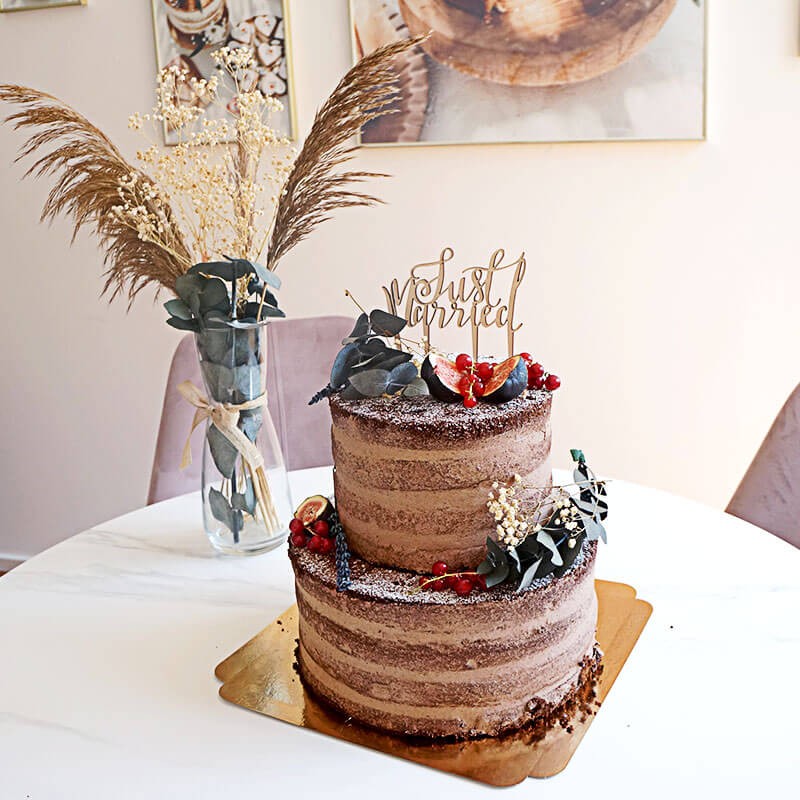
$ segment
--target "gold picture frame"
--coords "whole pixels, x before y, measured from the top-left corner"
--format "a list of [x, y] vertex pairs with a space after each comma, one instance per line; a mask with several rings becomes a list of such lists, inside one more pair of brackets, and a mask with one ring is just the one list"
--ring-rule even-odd
[[[578, 144], [609, 142], [706, 142], [708, 133], [708, 0], [662, 0], [673, 12], [676, 6], [681, 14], [699, 13], [702, 30], [697, 46], [695, 69], [699, 96], [695, 105], [694, 130], [688, 135], [659, 134], [636, 135], [616, 133], [604, 136], [594, 134], [562, 136], [553, 135], [519, 136], [504, 138], [456, 138], [452, 136], [417, 138], [382, 140], [374, 136], [370, 138], [363, 133], [358, 137], [360, 146], [377, 148], [403, 146], [432, 147], [457, 145]], [[357, 7], [371, 6], [386, 9], [390, 25], [382, 21], [382, 34], [399, 38], [433, 30], [428, 19], [419, 31], [409, 29], [400, 6], [411, 4], [418, 8], [439, 9], [450, 6], [453, 14], [464, 13], [457, 7], [467, 5], [468, 1], [440, 3], [436, 0], [348, 0], [351, 48], [353, 63], [362, 56], [357, 27]], [[403, 117], [411, 117], [411, 126], [421, 127], [427, 123], [429, 98], [408, 114], [406, 109], [370, 124], [397, 128], [403, 125]], [[414, 51], [403, 55], [409, 61], [401, 67], [401, 80], [408, 96], [409, 88], [420, 82], [419, 73], [422, 65], [413, 63]], [[450, 72], [430, 54], [434, 34], [415, 57], [426, 65], [443, 72]], [[528, 86], [526, 90], [552, 96], [560, 90], [561, 86]], [[437, 106], [445, 109], [455, 107], [450, 96], [439, 96]], [[570, 85], [567, 91], [573, 91], [573, 86], [590, 85], [607, 78], [604, 74], [592, 79]], [[485, 22], [476, 20], [474, 30], [463, 38], [471, 40], [479, 35], [478, 28], [486, 27]], [[492, 81], [476, 80], [479, 76], [471, 75], [470, 80], [477, 84], [492, 86]], [[377, 38], [373, 36], [372, 49], [382, 44], [380, 30]], [[502, 90], [515, 89], [498, 81], [497, 86]], [[441, 92], [439, 73], [435, 83]], [[549, 107], [542, 107], [541, 111], [551, 112]]]
[[87, 0], [0, 0], [0, 13], [4, 12], [8, 13], [31, 10], [38, 10], [62, 7], [79, 6], [87, 6]]
[[[279, 19], [280, 37], [276, 36], [276, 41], [280, 41], [283, 51], [282, 59], [284, 71], [280, 76], [286, 85], [286, 94], [278, 96], [284, 106], [276, 125], [279, 133], [294, 141], [298, 138], [294, 63], [289, 4], [288, 0], [227, 0], [225, 13], [226, 23], [230, 29], [225, 41], [220, 42], [219, 47], [231, 41], [232, 29], [242, 22], [252, 21], [257, 17], [273, 14]], [[190, 54], [189, 42], [183, 41], [167, 17], [163, 0], [151, 0], [151, 6], [156, 62], [156, 69], [159, 70], [181, 55], [188, 59]], [[203, 77], [209, 77], [212, 72], [207, 53], [213, 51], [213, 45], [195, 56], [202, 62], [198, 70]], [[177, 139], [164, 129], [164, 140], [167, 145], [175, 144]], [[226, 115], [223, 108], [212, 109], [212, 118]]]

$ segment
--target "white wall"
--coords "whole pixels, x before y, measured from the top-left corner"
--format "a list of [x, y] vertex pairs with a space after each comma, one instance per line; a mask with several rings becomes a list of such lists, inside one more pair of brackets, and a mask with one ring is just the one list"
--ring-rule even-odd
[[[282, 303], [293, 316], [352, 311], [341, 292], [346, 285], [368, 302], [379, 301], [378, 286], [451, 243], [466, 262], [482, 259], [496, 246], [528, 251], [530, 264], [520, 311], [527, 326], [517, 340], [564, 378], [554, 417], [556, 462], [565, 466], [568, 446], [581, 446], [604, 472], [724, 506], [780, 405], [800, 377], [796, 352], [800, 271], [796, 266], [800, 71], [795, 0], [712, 0], [710, 19], [710, 138], [706, 144], [611, 144], [375, 149], [362, 153], [359, 166], [396, 175], [377, 188], [390, 205], [376, 210], [345, 211], [284, 261]], [[67, 224], [37, 225], [46, 184], [20, 181], [21, 169], [8, 166], [19, 138], [4, 128], [0, 132], [0, 183], [2, 415], [0, 430], [0, 554], [30, 554], [103, 519], [139, 506], [145, 497], [165, 375], [177, 335], [164, 324], [162, 309], [143, 298], [131, 310], [99, 300], [102, 264], [95, 242], [82, 235], [71, 249]], [[41, 87], [76, 105], [130, 152], [137, 142], [125, 127], [128, 113], [149, 108], [155, 68], [149, 1], [90, 0], [90, 7], [0, 15], [0, 79]], [[350, 63], [346, 0], [291, 1], [300, 129], [307, 130], [314, 110]]]

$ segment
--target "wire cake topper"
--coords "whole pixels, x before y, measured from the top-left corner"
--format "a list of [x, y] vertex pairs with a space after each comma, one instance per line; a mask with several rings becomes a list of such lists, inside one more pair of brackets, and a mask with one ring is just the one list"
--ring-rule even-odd
[[[471, 327], [473, 358], [478, 359], [479, 329], [495, 327], [506, 330], [509, 357], [513, 355], [515, 334], [523, 326], [514, 319], [517, 294], [526, 271], [525, 252], [514, 260], [504, 264], [505, 249], [499, 248], [493, 252], [486, 265], [465, 267], [459, 270], [457, 276], [447, 280], [448, 265], [456, 255], [451, 247], [444, 247], [436, 261], [418, 263], [412, 267], [409, 276], [401, 287], [398, 279], [394, 278], [389, 285], [382, 287], [389, 312], [404, 318], [410, 327], [422, 326], [425, 352], [430, 350], [430, 328], [444, 329], [453, 323], [458, 328]], [[505, 302], [497, 287], [497, 278], [511, 277]]]

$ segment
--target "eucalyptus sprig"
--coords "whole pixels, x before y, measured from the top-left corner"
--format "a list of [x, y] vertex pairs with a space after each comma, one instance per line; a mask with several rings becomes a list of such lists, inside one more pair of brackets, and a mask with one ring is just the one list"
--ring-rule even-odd
[[487, 589], [508, 581], [516, 581], [518, 593], [528, 588], [534, 580], [552, 574], [559, 578], [573, 565], [584, 541], [608, 540], [603, 523], [608, 513], [607, 493], [604, 481], [598, 480], [586, 463], [583, 451], [572, 449], [571, 455], [576, 465], [573, 474], [574, 485], [578, 490], [576, 494], [567, 494], [562, 487], [555, 487], [556, 497], [552, 498], [553, 509], [546, 521], [529, 528], [526, 536], [517, 544], [504, 547], [489, 536], [486, 543], [487, 551], [486, 557], [477, 568], [477, 573], [484, 576]]
[[279, 278], [260, 264], [242, 259], [230, 259], [223, 261], [196, 264], [176, 280], [175, 289], [177, 297], [163, 304], [170, 315], [166, 323], [177, 329], [191, 331], [197, 333], [208, 328], [244, 328], [260, 324], [271, 318], [285, 316], [270, 288], [276, 290], [282, 285]]
[[309, 406], [336, 393], [345, 399], [360, 399], [385, 395], [421, 396], [429, 394], [427, 383], [420, 377], [417, 365], [413, 363], [411, 353], [391, 346], [384, 339], [397, 337], [407, 324], [405, 319], [379, 309], [373, 309], [369, 314], [362, 312], [349, 336], [342, 341], [343, 346], [334, 360], [328, 385], [315, 394], [309, 402]]

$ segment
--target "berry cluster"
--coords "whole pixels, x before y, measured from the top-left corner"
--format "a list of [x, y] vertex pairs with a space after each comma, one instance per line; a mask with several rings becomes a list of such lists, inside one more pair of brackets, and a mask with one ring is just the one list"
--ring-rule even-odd
[[449, 573], [447, 565], [444, 561], [437, 561], [433, 565], [431, 570], [433, 577], [419, 576], [419, 587], [436, 591], [451, 589], [459, 596], [466, 597], [475, 589], [487, 590], [484, 576], [474, 572]]
[[463, 398], [463, 405], [467, 408], [474, 408], [477, 404], [478, 398], [482, 397], [485, 391], [485, 386], [492, 378], [495, 364], [487, 362], [481, 362], [474, 364], [472, 359], [468, 354], [462, 353], [457, 356], [455, 363], [459, 372], [464, 373], [459, 386], [459, 391]]
[[528, 389], [546, 389], [549, 393], [557, 390], [561, 385], [560, 379], [557, 375], [546, 372], [540, 363], [534, 362], [532, 357], [528, 352], [524, 352], [519, 355], [526, 365], [528, 374]]
[[324, 554], [332, 554], [336, 548], [335, 535], [331, 530], [328, 522], [319, 519], [306, 526], [300, 518], [293, 518], [289, 524], [291, 545], [299, 548], [306, 547], [309, 551]]

